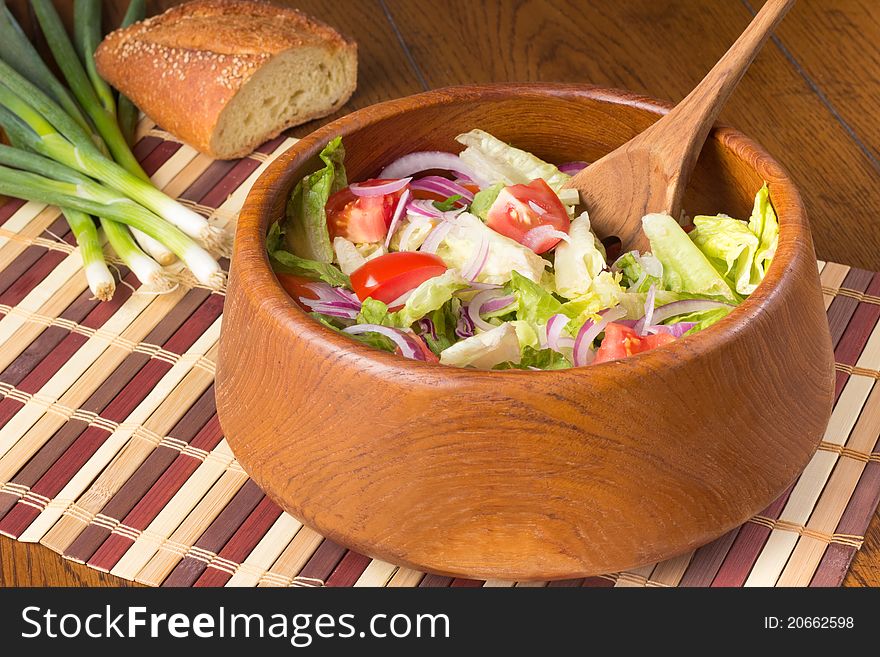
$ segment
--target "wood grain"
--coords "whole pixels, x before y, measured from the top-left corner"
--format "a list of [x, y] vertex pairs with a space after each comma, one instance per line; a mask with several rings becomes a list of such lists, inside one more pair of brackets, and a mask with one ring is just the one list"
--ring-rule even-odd
[[[694, 549], [745, 521], [776, 498], [807, 464], [823, 433], [831, 411], [834, 378], [831, 342], [812, 244], [798, 193], [775, 160], [736, 130], [716, 127], [695, 171], [690, 201], [695, 208], [748, 208], [762, 179], [769, 182], [780, 219], [779, 248], [763, 285], [725, 319], [699, 335], [625, 361], [548, 373], [482, 372], [410, 361], [351, 341], [315, 323], [284, 292], [265, 260], [265, 236], [269, 222], [283, 211], [290, 193], [332, 135], [341, 135], [346, 145], [346, 169], [353, 180], [368, 177], [385, 163], [412, 150], [448, 150], [456, 135], [476, 125], [547, 160], [595, 159], [653, 123], [665, 108], [645, 98], [584, 86], [511, 84], [440, 90], [361, 110], [304, 138], [279, 157], [255, 184], [239, 218], [222, 331], [216, 385], [218, 417], [243, 468], [287, 511], [332, 540], [379, 559], [421, 570], [476, 579], [533, 580], [585, 577], [651, 563]], [[294, 431], [297, 440], [278, 440]]]
[[603, 239], [613, 235], [621, 240], [623, 251], [649, 251], [651, 246], [642, 228], [642, 219], [646, 214], [664, 212], [674, 217], [680, 217], [686, 189], [705, 142], [720, 112], [776, 26], [790, 9], [795, 0], [769, 0], [728, 50], [699, 83], [685, 98], [649, 128], [574, 175], [565, 186], [579, 190], [581, 201], [589, 211], [591, 228]]
[[[451, 0], [427, 19], [421, 3], [404, 0], [385, 0], [390, 13], [428, 86], [499, 81], [559, 81], [584, 82], [621, 88], [677, 102], [695, 86], [750, 21], [752, 14], [742, 2], [709, 0], [645, 0], [578, 2], [571, 0], [511, 0], [475, 3], [465, 0]], [[720, 118], [757, 140], [788, 169], [803, 194], [820, 258], [874, 269], [880, 268], [880, 231], [871, 219], [880, 203], [877, 169], [778, 47], [765, 49], [743, 80]], [[857, 41], [871, 52], [877, 50], [862, 37]], [[867, 121], [877, 115], [866, 108]], [[796, 6], [786, 21], [799, 14]], [[838, 38], [832, 30], [827, 38]]]
[[[706, 71], [750, 18], [749, 2], [649, 0], [574, 2], [543, 0], [488, 2], [444, 1], [430, 4], [408, 0], [306, 0], [290, 2], [355, 38], [361, 47], [359, 90], [341, 112], [427, 88], [460, 82], [528, 80], [588, 81], [625, 87], [677, 101]], [[768, 47], [721, 118], [750, 133], [791, 169], [805, 196], [819, 256], [874, 270], [880, 269], [880, 230], [875, 220], [879, 189], [874, 183], [879, 169], [868, 164], [860, 146], [877, 157], [880, 141], [876, 109], [880, 63], [880, 24], [873, 0], [801, 0], [780, 28], [776, 54]], [[124, 585], [128, 582], [65, 561], [45, 548], [0, 538], [0, 585]], [[845, 585], [880, 586], [880, 518], [876, 516], [862, 548], [857, 554]], [[104, 0], [105, 29], [117, 24], [127, 0]], [[27, 29], [33, 30], [25, 0], [7, 0]], [[177, 2], [150, 0], [151, 13]], [[69, 16], [72, 0], [56, 0], [64, 15]], [[310, 124], [294, 131], [299, 137], [314, 128]], [[750, 0], [751, 11], [760, 7], [760, 0]], [[401, 49], [397, 34], [407, 43], [407, 51]], [[395, 26], [387, 21], [385, 10], [395, 19]], [[410, 55], [419, 68], [408, 65]]]

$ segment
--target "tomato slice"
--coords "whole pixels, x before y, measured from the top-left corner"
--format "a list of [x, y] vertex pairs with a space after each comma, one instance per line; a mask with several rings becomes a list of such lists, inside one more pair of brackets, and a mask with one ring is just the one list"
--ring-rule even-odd
[[543, 226], [548, 226], [565, 233], [569, 231], [570, 221], [564, 206], [558, 197], [542, 178], [534, 180], [527, 185], [514, 185], [503, 188], [487, 213], [487, 225], [499, 233], [527, 246], [537, 253], [543, 253], [557, 245], [561, 238], [549, 236], [526, 240], [526, 235], [533, 229]]
[[[375, 196], [357, 196], [347, 187], [330, 196], [325, 207], [330, 238], [343, 237], [355, 243], [366, 243], [379, 242], [385, 239], [396, 206], [404, 189], [390, 194]], [[391, 182], [384, 179], [372, 179], [358, 184], [363, 188]]]
[[315, 281], [305, 277], [281, 273], [276, 273], [276, 276], [284, 289], [300, 306], [304, 307], [300, 302], [301, 298], [312, 299], [318, 299], [319, 295], [315, 291], [312, 285]]
[[354, 290], [361, 302], [369, 297], [389, 304], [427, 280], [443, 274], [447, 269], [441, 258], [433, 254], [418, 252], [392, 252], [368, 261], [349, 276]]
[[639, 336], [633, 329], [621, 324], [609, 323], [605, 328], [605, 336], [597, 352], [594, 364], [620, 359], [658, 347], [675, 341], [674, 337], [667, 333], [662, 333]]

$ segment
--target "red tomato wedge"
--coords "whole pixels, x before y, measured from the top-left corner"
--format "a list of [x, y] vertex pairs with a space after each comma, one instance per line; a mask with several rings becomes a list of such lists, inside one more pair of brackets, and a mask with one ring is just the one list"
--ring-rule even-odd
[[675, 341], [674, 337], [666, 333], [651, 334], [640, 337], [632, 328], [616, 323], [609, 323], [605, 328], [605, 336], [597, 352], [594, 364], [620, 359], [658, 347]]
[[368, 261], [350, 275], [353, 290], [362, 302], [369, 297], [389, 304], [427, 280], [443, 274], [447, 269], [441, 258], [433, 254], [418, 252], [392, 252]]
[[[385, 239], [395, 208], [403, 190], [390, 194], [375, 196], [357, 196], [347, 187], [330, 196], [325, 207], [330, 238], [343, 237], [355, 243], [379, 242]], [[362, 187], [384, 184], [391, 181], [382, 179], [372, 179], [358, 184]]]
[[305, 277], [281, 273], [275, 273], [282, 286], [298, 304], [301, 298], [312, 299], [318, 299], [319, 296], [310, 285], [315, 283], [314, 281]]
[[561, 239], [556, 236], [525, 237], [530, 231], [543, 225], [568, 234], [570, 221], [564, 206], [558, 197], [542, 178], [534, 180], [527, 185], [514, 185], [503, 188], [488, 212], [487, 225], [499, 233], [527, 246], [537, 253], [543, 253], [554, 247]]

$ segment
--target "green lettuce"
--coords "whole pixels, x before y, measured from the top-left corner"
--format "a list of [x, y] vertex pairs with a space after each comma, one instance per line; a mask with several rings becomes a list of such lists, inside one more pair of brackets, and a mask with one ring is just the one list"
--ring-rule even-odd
[[280, 248], [283, 240], [283, 233], [277, 221], [270, 228], [267, 238], [267, 250], [272, 269], [278, 273], [291, 274], [325, 282], [336, 287], [342, 287], [350, 289], [351, 285], [349, 278], [333, 264], [302, 258]]
[[628, 292], [646, 292], [653, 286], [659, 290], [662, 284], [662, 266], [657, 258], [650, 253], [642, 254], [637, 257], [633, 252], [627, 252], [618, 258], [614, 265], [622, 274], [622, 282], [627, 288]]
[[541, 286], [525, 277], [516, 271], [512, 271], [510, 281], [505, 288], [505, 293], [513, 296], [518, 300], [515, 312], [516, 318], [534, 324], [545, 324], [550, 317], [561, 312], [562, 303]]
[[770, 201], [768, 187], [766, 181], [757, 194], [749, 224], [749, 229], [759, 238], [760, 242], [755, 254], [752, 275], [753, 280], [762, 281], [766, 271], [775, 255], [778, 244], [779, 225], [777, 217]]
[[331, 195], [347, 186], [347, 180], [344, 164], [345, 151], [340, 136], [330, 141], [320, 154], [320, 159], [326, 164], [323, 168], [305, 177], [297, 185], [288, 203], [286, 212], [287, 228], [285, 237], [288, 250], [298, 257], [321, 262], [329, 263], [333, 261], [334, 254], [327, 226], [325, 207], [328, 199]]
[[372, 324], [392, 327], [396, 325], [385, 303], [376, 299], [368, 298], [363, 301], [356, 320], [356, 324]]
[[717, 297], [731, 303], [736, 303], [740, 300], [737, 295], [681, 227], [672, 217], [666, 214], [655, 213], [646, 215], [642, 220], [644, 232], [650, 241], [652, 254], [663, 264], [663, 287], [671, 291]]
[[352, 334], [343, 332], [337, 324], [338, 320], [334, 318], [321, 314], [312, 312], [310, 316], [324, 326], [341, 334], [348, 338], [380, 350], [395, 353], [397, 349], [397, 345], [388, 337], [378, 333], [368, 332], [370, 333]]
[[401, 328], [409, 328], [417, 321], [430, 315], [444, 306], [452, 299], [455, 292], [468, 287], [468, 283], [456, 270], [447, 270], [444, 274], [428, 279], [413, 290], [403, 307], [398, 311], [390, 312], [387, 305], [381, 301], [371, 298], [364, 300], [356, 320], [358, 324], [373, 324]]
[[754, 257], [759, 245], [759, 239], [749, 228], [746, 223], [724, 215], [716, 216], [698, 216], [694, 218], [695, 229], [688, 236], [716, 269], [739, 294], [749, 295], [761, 280], [753, 280], [752, 273]]
[[497, 183], [476, 193], [468, 211], [485, 221], [487, 220], [488, 211], [494, 203], [501, 191], [505, 187], [504, 183]]
[[483, 239], [488, 240], [489, 250], [486, 262], [477, 278], [477, 282], [503, 284], [510, 280], [512, 271], [516, 271], [533, 281], [540, 281], [548, 262], [528, 248], [509, 238], [497, 233], [472, 214], [465, 212], [452, 219], [453, 225], [437, 249], [437, 254], [449, 267], [460, 269], [464, 267], [472, 260], [474, 252]]
[[520, 342], [513, 322], [507, 322], [493, 329], [475, 335], [460, 341], [452, 345], [440, 354], [440, 364], [462, 367], [473, 367], [479, 369], [490, 369], [503, 362], [519, 363], [521, 356]]
[[484, 175], [493, 183], [501, 182], [506, 185], [519, 184], [527, 184], [537, 178], [543, 178], [554, 191], [559, 193], [570, 178], [555, 166], [546, 162], [526, 151], [511, 146], [484, 131], [476, 129], [457, 136], [456, 140], [467, 147], [459, 155], [463, 161]]
[[728, 308], [722, 307], [709, 310], [682, 315], [673, 318], [676, 323], [683, 322], [695, 322], [696, 326], [689, 330], [687, 334], [692, 334], [707, 328], [722, 319], [730, 313], [733, 308]]
[[408, 298], [403, 308], [393, 314], [392, 320], [397, 326], [408, 327], [418, 320], [441, 308], [452, 299], [454, 293], [467, 287], [469, 283], [455, 270], [447, 270], [444, 274], [429, 279], [418, 286]]
[[529, 369], [534, 368], [542, 370], [554, 370], [571, 368], [572, 364], [564, 355], [551, 349], [536, 349], [527, 345], [522, 351], [520, 361], [516, 363], [509, 361], [497, 365], [492, 368], [496, 370], [517, 369]]
[[457, 299], [453, 298], [441, 307], [427, 315], [426, 319], [431, 320], [435, 333], [426, 332], [420, 334], [432, 352], [438, 355], [460, 339], [455, 333], [461, 302]]
[[601, 249], [601, 244], [591, 230], [588, 214], [584, 212], [570, 223], [569, 240], [561, 242], [555, 249], [554, 266], [555, 288], [558, 294], [568, 299], [573, 299], [601, 291], [596, 289], [597, 283], [606, 294], [611, 291], [607, 286], [609, 282], [608, 276], [598, 280], [606, 267], [605, 257]]

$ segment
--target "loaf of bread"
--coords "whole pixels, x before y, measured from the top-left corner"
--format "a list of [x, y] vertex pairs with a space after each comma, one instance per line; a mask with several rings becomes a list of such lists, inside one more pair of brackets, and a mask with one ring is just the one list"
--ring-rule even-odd
[[229, 159], [246, 155], [287, 128], [334, 112], [346, 102], [356, 87], [357, 45], [327, 26], [295, 10], [267, 3], [247, 0], [196, 0], [108, 35], [95, 54], [99, 73], [154, 121], [175, 136], [214, 158]]

